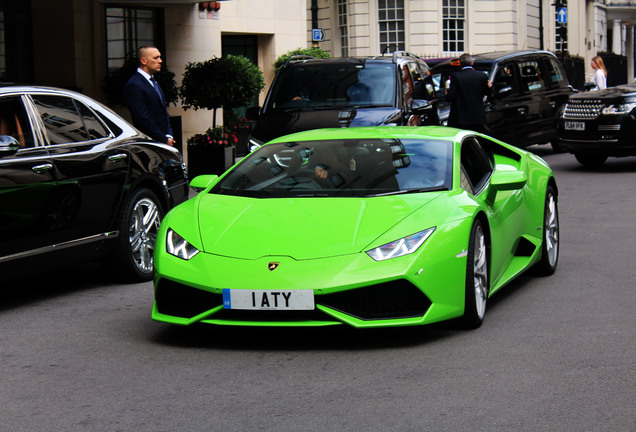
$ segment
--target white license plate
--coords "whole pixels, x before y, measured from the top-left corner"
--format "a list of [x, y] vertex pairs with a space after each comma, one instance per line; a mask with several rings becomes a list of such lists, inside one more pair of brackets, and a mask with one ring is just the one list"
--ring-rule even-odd
[[223, 305], [224, 309], [263, 310], [312, 310], [315, 308], [313, 290], [252, 290], [230, 289], [223, 289]]
[[585, 123], [583, 122], [565, 122], [565, 129], [568, 130], [584, 131], [585, 129]]

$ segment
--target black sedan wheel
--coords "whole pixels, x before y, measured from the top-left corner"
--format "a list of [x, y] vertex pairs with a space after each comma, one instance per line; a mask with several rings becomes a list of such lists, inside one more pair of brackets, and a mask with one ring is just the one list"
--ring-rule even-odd
[[475, 220], [470, 235], [467, 259], [466, 284], [465, 293], [465, 309], [463, 319], [465, 327], [472, 329], [477, 328], [482, 324], [485, 314], [487, 301], [489, 290], [489, 261], [486, 237], [480, 220]]
[[154, 193], [148, 189], [142, 188], [134, 192], [127, 201], [121, 216], [119, 226], [119, 235], [117, 245], [112, 261], [116, 265], [120, 279], [132, 282], [151, 280], [153, 273], [153, 256], [156, 238], [163, 215], [163, 211], [160, 202]]

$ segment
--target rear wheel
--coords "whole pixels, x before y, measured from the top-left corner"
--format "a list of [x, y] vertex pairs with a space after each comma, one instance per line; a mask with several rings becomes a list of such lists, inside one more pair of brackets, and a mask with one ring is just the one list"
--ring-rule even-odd
[[542, 275], [552, 275], [556, 270], [558, 264], [559, 252], [559, 226], [558, 205], [556, 193], [552, 186], [548, 186], [546, 193], [544, 212], [542, 252], [541, 260], [536, 265], [536, 272]]
[[589, 168], [597, 168], [604, 164], [608, 157], [607, 156], [585, 153], [575, 153], [575, 156], [578, 162], [582, 165]]
[[479, 220], [475, 220], [470, 235], [467, 259], [466, 284], [465, 291], [465, 309], [463, 318], [463, 322], [466, 328], [472, 329], [477, 328], [482, 324], [485, 314], [487, 301], [489, 290], [489, 260], [486, 236], [483, 229], [482, 224]]
[[130, 282], [148, 281], [152, 279], [154, 262], [153, 257], [156, 238], [163, 215], [163, 211], [159, 200], [153, 192], [145, 188], [140, 188], [131, 194], [125, 204], [118, 224], [119, 232], [116, 249], [108, 264], [115, 266], [118, 279]]

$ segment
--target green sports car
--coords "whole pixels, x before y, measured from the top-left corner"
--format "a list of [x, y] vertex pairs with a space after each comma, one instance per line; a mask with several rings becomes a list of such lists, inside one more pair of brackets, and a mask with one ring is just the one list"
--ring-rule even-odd
[[220, 177], [203, 175], [193, 179], [190, 186], [202, 192], [168, 212], [161, 225], [155, 247], [155, 301], [152, 313], [153, 320], [181, 325], [197, 323], [243, 326], [322, 326], [346, 324], [357, 328], [420, 325], [459, 317], [468, 329], [481, 326], [488, 298], [528, 268], [546, 276], [556, 271], [559, 248], [559, 231], [556, 182], [550, 167], [539, 157], [476, 132], [433, 126], [321, 129], [280, 137], [256, 150]]

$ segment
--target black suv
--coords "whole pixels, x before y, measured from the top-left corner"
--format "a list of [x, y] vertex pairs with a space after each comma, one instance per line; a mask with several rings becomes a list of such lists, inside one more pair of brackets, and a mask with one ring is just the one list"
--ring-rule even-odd
[[[487, 127], [491, 136], [518, 147], [524, 147], [534, 144], [550, 142], [555, 150], [559, 149], [557, 133], [557, 121], [560, 110], [574, 90], [569, 84], [563, 68], [555, 55], [547, 51], [513, 51], [485, 53], [474, 55], [475, 61], [474, 68], [487, 74], [493, 86], [492, 95], [486, 99]], [[460, 69], [459, 60], [455, 59], [440, 63], [433, 68], [431, 72], [440, 111], [440, 119], [444, 125], [448, 117], [449, 106], [445, 99], [446, 88], [450, 75]]]
[[250, 138], [250, 147], [258, 146], [274, 138], [291, 133], [318, 128], [387, 125], [410, 125], [439, 124], [434, 93], [427, 64], [415, 55], [403, 52], [394, 52], [392, 56], [367, 58], [340, 58], [318, 59], [306, 56], [292, 56], [278, 71], [267, 96], [263, 107], [248, 108], [247, 118], [256, 122]]
[[577, 160], [584, 166], [595, 167], [602, 165], [609, 156], [616, 157], [636, 155], [636, 82], [629, 85], [623, 85], [596, 91], [584, 92], [571, 96], [563, 111], [559, 123], [559, 135], [563, 149], [575, 155]]

